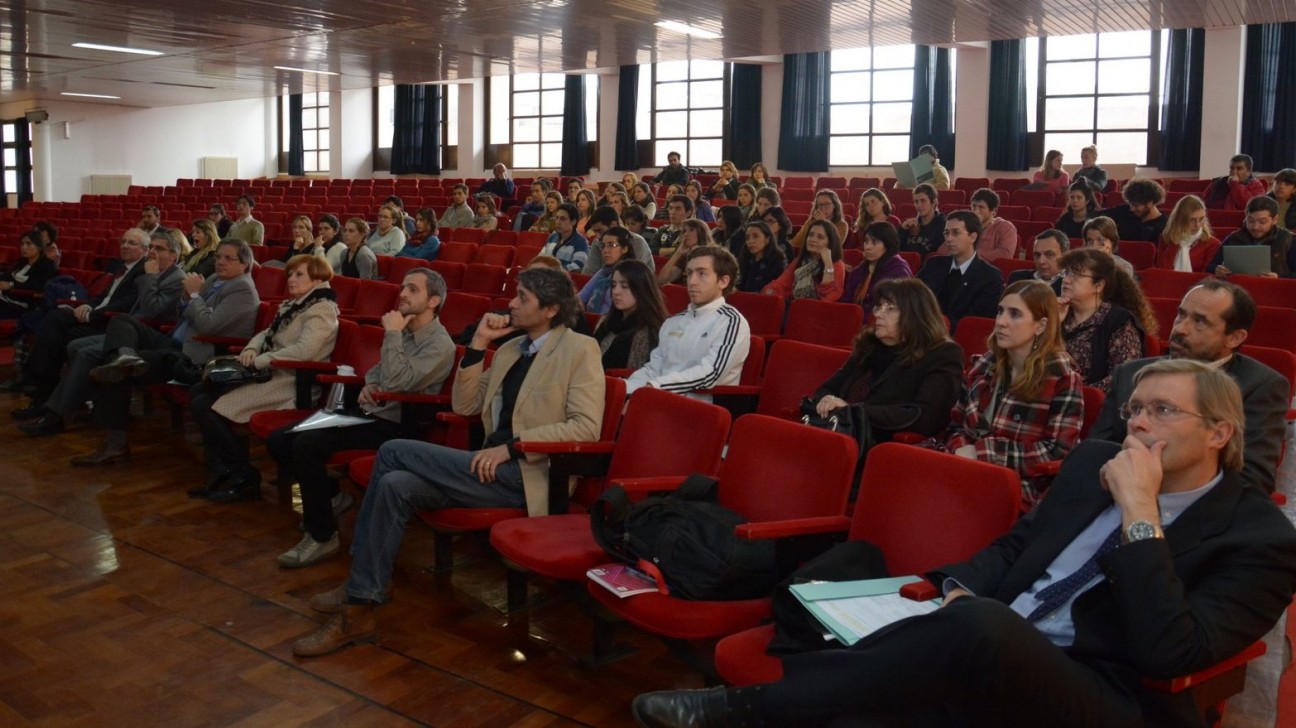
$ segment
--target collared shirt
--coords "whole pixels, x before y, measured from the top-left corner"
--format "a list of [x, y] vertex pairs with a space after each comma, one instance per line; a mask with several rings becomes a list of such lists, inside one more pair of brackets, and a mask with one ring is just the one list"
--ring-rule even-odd
[[961, 274], [966, 275], [968, 269], [977, 256], [974, 252], [966, 261], [961, 264], [957, 263], [956, 257], [951, 256], [952, 260], [950, 272], [957, 268]]
[[114, 279], [108, 291], [104, 293], [102, 299], [93, 309], [98, 310], [107, 306], [117, 289], [126, 278], [132, 269], [141, 262], [145, 258], [140, 258], [139, 260], [126, 264], [124, 269], [121, 274]]

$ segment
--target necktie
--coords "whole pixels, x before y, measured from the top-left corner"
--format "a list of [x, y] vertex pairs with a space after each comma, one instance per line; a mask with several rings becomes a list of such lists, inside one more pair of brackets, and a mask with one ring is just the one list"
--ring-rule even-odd
[[960, 268], [954, 266], [947, 276], [945, 284], [942, 288], [941, 293], [940, 302], [943, 308], [947, 309], [961, 286], [963, 276]]
[[1068, 602], [1074, 595], [1099, 572], [1098, 561], [1100, 557], [1115, 549], [1121, 539], [1121, 530], [1118, 526], [1099, 547], [1095, 553], [1073, 574], [1041, 590], [1035, 595], [1040, 604], [1027, 618], [1032, 622], [1040, 620]]
[[[172, 335], [173, 340], [182, 345], [186, 338], [189, 322], [182, 319], [178, 326], [173, 330]], [[207, 292], [201, 295], [204, 301], [209, 301], [220, 289], [223, 285], [224, 281], [218, 279]]]

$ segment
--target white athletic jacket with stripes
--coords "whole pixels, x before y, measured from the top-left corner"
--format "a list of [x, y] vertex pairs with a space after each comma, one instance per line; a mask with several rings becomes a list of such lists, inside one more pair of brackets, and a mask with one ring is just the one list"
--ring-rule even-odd
[[[721, 296], [711, 303], [698, 307], [691, 304], [688, 309], [667, 319], [660, 330], [658, 346], [651, 353], [650, 360], [627, 380], [627, 392], [632, 393], [638, 388], [649, 385], [668, 391], [684, 394], [721, 385], [735, 385], [739, 383], [742, 369], [750, 349], [750, 326], [742, 315]], [[708, 401], [710, 397], [698, 396]]]

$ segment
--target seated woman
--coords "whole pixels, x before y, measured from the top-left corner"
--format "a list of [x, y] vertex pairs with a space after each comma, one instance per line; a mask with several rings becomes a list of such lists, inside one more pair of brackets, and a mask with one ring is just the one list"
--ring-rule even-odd
[[704, 195], [701, 183], [695, 179], [688, 182], [684, 188], [684, 194], [693, 202], [695, 209], [694, 216], [703, 221], [712, 223], [716, 222], [716, 215], [709, 201]]
[[[1072, 368], [1061, 335], [1057, 297], [1050, 286], [1039, 281], [1019, 281], [1008, 286], [1001, 297], [988, 352], [976, 359], [965, 376], [965, 389], [950, 414], [950, 426], [940, 439], [923, 444], [964, 457], [1004, 466], [1019, 472], [1025, 484], [1032, 467], [1062, 458], [1077, 444], [1084, 414], [1081, 376]], [[1039, 494], [1028, 483], [1024, 485], [1024, 501], [1032, 506]]]
[[804, 248], [788, 266], [780, 278], [768, 286], [762, 293], [782, 296], [789, 306], [794, 299], [809, 298], [835, 302], [840, 299], [844, 289], [845, 268], [842, 262], [841, 238], [835, 225], [827, 219], [817, 219], [807, 222]]
[[368, 247], [377, 255], [394, 255], [404, 247], [406, 240], [406, 235], [403, 226], [404, 217], [402, 212], [392, 204], [382, 205], [378, 213], [378, 225], [370, 234], [367, 241]]
[[[232, 431], [229, 422], [246, 423], [256, 411], [293, 408], [296, 394], [295, 374], [290, 370], [275, 368], [269, 381], [244, 385], [222, 395], [206, 392], [201, 384], [194, 387], [190, 410], [202, 432], [207, 476], [204, 485], [190, 492], [220, 503], [259, 498], [260, 473], [250, 462], [246, 442]], [[326, 361], [332, 352], [338, 332], [338, 309], [335, 295], [328, 283], [334, 273], [323, 256], [297, 255], [286, 266], [287, 299], [281, 304], [271, 325], [251, 339], [239, 355], [239, 363], [263, 371], [275, 360]]]
[[622, 183], [618, 182], [609, 182], [603, 190], [598, 203], [600, 206], [612, 204], [612, 198], [616, 193], [625, 194], [626, 190]]
[[949, 413], [958, 398], [962, 382], [962, 349], [949, 338], [936, 298], [928, 287], [916, 278], [887, 280], [877, 287], [873, 321], [855, 340], [852, 354], [843, 366], [811, 395], [817, 412], [822, 418], [843, 407], [859, 407], [871, 428], [874, 443], [890, 441], [896, 431], [910, 431], [929, 436], [940, 434], [949, 423]]
[[737, 169], [733, 162], [725, 159], [720, 165], [718, 179], [712, 186], [708, 193], [708, 199], [714, 199], [718, 196], [728, 200], [736, 200], [738, 187], [741, 183]]
[[1083, 248], [1066, 252], [1058, 262], [1063, 275], [1062, 293], [1059, 303], [1062, 319], [1062, 335], [1068, 352], [1085, 385], [1108, 390], [1111, 384], [1112, 373], [1119, 364], [1144, 357], [1145, 334], [1155, 335], [1158, 331], [1155, 316], [1136, 281], [1119, 268], [1111, 256], [1096, 248]]
[[626, 209], [630, 206], [628, 195], [624, 192], [619, 191], [609, 195], [607, 204], [615, 210], [619, 217], [623, 217]]
[[601, 252], [603, 267], [594, 274], [579, 293], [579, 298], [586, 312], [604, 315], [612, 308], [612, 268], [622, 260], [636, 260], [629, 230], [622, 227], [615, 227], [606, 229], [600, 236]]
[[345, 248], [339, 273], [350, 278], [367, 279], [375, 279], [378, 274], [376, 253], [366, 244], [369, 231], [368, 224], [360, 217], [352, 217], [345, 223], [342, 237]]
[[656, 216], [657, 206], [653, 197], [652, 192], [648, 184], [643, 182], [638, 182], [631, 188], [629, 188], [631, 202], [643, 209], [646, 217], [650, 220]]
[[1207, 266], [1213, 259], [1221, 246], [1221, 241], [1213, 236], [1202, 199], [1194, 195], [1187, 195], [1178, 201], [1170, 214], [1157, 246], [1154, 267], [1185, 272], [1204, 272]]
[[335, 272], [340, 271], [347, 249], [341, 238], [342, 225], [336, 216], [332, 214], [322, 214], [319, 219], [318, 228], [319, 232], [316, 238], [316, 243], [323, 249], [325, 257]]
[[472, 228], [490, 231], [497, 229], [499, 220], [497, 214], [497, 209], [494, 197], [490, 193], [477, 196], [475, 209], [476, 213], [471, 224]]
[[[854, 247], [861, 247], [867, 229], [871, 224], [881, 222], [889, 223], [898, 230], [901, 225], [900, 219], [893, 214], [893, 208], [884, 192], [877, 188], [870, 188], [861, 193], [858, 203], [859, 214], [852, 228], [853, 233], [850, 237], [855, 239]], [[844, 247], [852, 247], [850, 243], [844, 242]]]
[[215, 273], [216, 258], [215, 253], [220, 241], [216, 226], [209, 220], [204, 217], [193, 221], [191, 229], [191, 237], [194, 249], [190, 255], [185, 258], [181, 266], [186, 273], [196, 273], [201, 275], [205, 278]]
[[641, 179], [633, 172], [624, 172], [621, 182], [624, 189], [627, 193], [636, 185], [640, 183]]
[[745, 183], [739, 186], [736, 202], [736, 206], [742, 214], [744, 222], [750, 219], [755, 209], [755, 203], [757, 191], [755, 187], [749, 183]]
[[710, 238], [716, 245], [728, 248], [737, 257], [745, 244], [745, 233], [744, 226], [746, 221], [736, 205], [725, 205], [718, 208], [717, 222], [716, 227], [711, 230]]
[[582, 235], [586, 235], [586, 226], [594, 210], [597, 206], [597, 202], [594, 194], [590, 189], [581, 189], [577, 194], [575, 202], [578, 214], [576, 225], [577, 231]]
[[1289, 231], [1296, 232], [1296, 204], [1292, 204], [1296, 201], [1296, 169], [1284, 168], [1275, 173], [1272, 182], [1270, 192], [1266, 195], [1278, 202], [1279, 212], [1277, 218], [1279, 226]]
[[785, 258], [790, 260], [796, 256], [796, 251], [792, 246], [790, 239], [792, 234], [793, 226], [785, 210], [780, 206], [768, 208], [759, 218], [769, 226], [778, 246], [784, 253]]
[[657, 274], [656, 278], [658, 285], [664, 285], [683, 282], [683, 262], [692, 248], [710, 243], [710, 231], [706, 224], [694, 218], [690, 218], [682, 223], [682, 230], [676, 239], [676, 247], [670, 257]]
[[1068, 190], [1067, 207], [1055, 223], [1054, 228], [1060, 230], [1066, 234], [1068, 238], [1081, 238], [1086, 222], [1097, 215], [1098, 206], [1093, 189], [1085, 180], [1081, 179], [1072, 184]]
[[1041, 188], [1054, 192], [1068, 190], [1071, 181], [1069, 174], [1062, 168], [1063, 154], [1057, 150], [1049, 150], [1046, 154], [1044, 161], [1039, 170], [1034, 173], [1032, 188]]
[[284, 263], [299, 254], [323, 255], [322, 247], [316, 243], [314, 231], [314, 224], [308, 216], [300, 215], [293, 218], [291, 226], [291, 232], [293, 241], [282, 261]]
[[59, 274], [57, 265], [45, 255], [46, 246], [38, 232], [34, 230], [23, 233], [19, 238], [19, 250], [20, 260], [10, 272], [0, 274], [0, 319], [14, 319], [19, 318], [29, 311], [37, 299], [12, 293], [16, 291], [22, 291], [32, 296], [42, 293], [47, 282]]
[[554, 229], [554, 222], [553, 217], [559, 207], [564, 201], [562, 194], [554, 189], [544, 194], [545, 212], [536, 221], [529, 230], [537, 232], [551, 233]]
[[834, 226], [838, 234], [838, 239], [844, 242], [849, 231], [848, 226], [844, 218], [842, 205], [839, 198], [833, 190], [821, 190], [815, 194], [814, 205], [809, 219], [791, 240], [791, 244], [795, 250], [800, 251], [804, 244], [806, 234], [811, 224], [818, 220], [827, 220]]
[[1131, 278], [1135, 278], [1135, 273], [1132, 263], [1118, 256], [1119, 244], [1119, 233], [1115, 221], [1105, 216], [1098, 216], [1088, 220], [1082, 228], [1080, 237], [1084, 242], [1084, 247], [1102, 250], [1112, 256], [1118, 268], [1122, 270]]
[[875, 289], [883, 282], [891, 279], [912, 277], [913, 273], [905, 260], [898, 255], [900, 244], [898, 230], [890, 222], [875, 222], [868, 225], [863, 232], [862, 250], [864, 262], [852, 271], [845, 284], [841, 302], [859, 304], [867, 312], [873, 308], [876, 300]]
[[768, 173], [763, 163], [757, 162], [750, 168], [748, 184], [752, 185], [755, 191], [766, 188], [775, 188], [778, 186], [769, 178]]
[[623, 260], [611, 268], [611, 309], [598, 323], [593, 336], [599, 343], [604, 369], [639, 369], [649, 360], [651, 352], [657, 347], [659, 330], [668, 316], [662, 294], [655, 282], [651, 268], [639, 260]]
[[755, 197], [754, 208], [751, 213], [749, 219], [753, 220], [760, 219], [768, 209], [775, 207], [781, 206], [781, 197], [778, 191], [772, 187], [766, 187], [756, 191]]
[[422, 208], [415, 214], [415, 234], [397, 254], [397, 257], [413, 257], [431, 262], [436, 259], [441, 243], [437, 235], [438, 223], [436, 216], [432, 208]]
[[736, 255], [739, 265], [739, 276], [737, 290], [744, 292], [760, 293], [781, 276], [787, 265], [787, 260], [767, 224], [760, 220], [747, 223], [745, 227], [745, 242]]

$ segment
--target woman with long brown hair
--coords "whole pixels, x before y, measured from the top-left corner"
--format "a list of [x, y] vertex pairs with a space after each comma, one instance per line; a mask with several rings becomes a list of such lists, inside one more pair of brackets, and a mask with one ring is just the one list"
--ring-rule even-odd
[[1115, 367], [1124, 362], [1144, 357], [1145, 334], [1157, 334], [1157, 323], [1153, 312], [1137, 283], [1117, 266], [1112, 256], [1096, 248], [1081, 248], [1064, 253], [1059, 262], [1063, 277], [1061, 307], [1063, 338], [1074, 365], [1086, 385], [1108, 390]]

